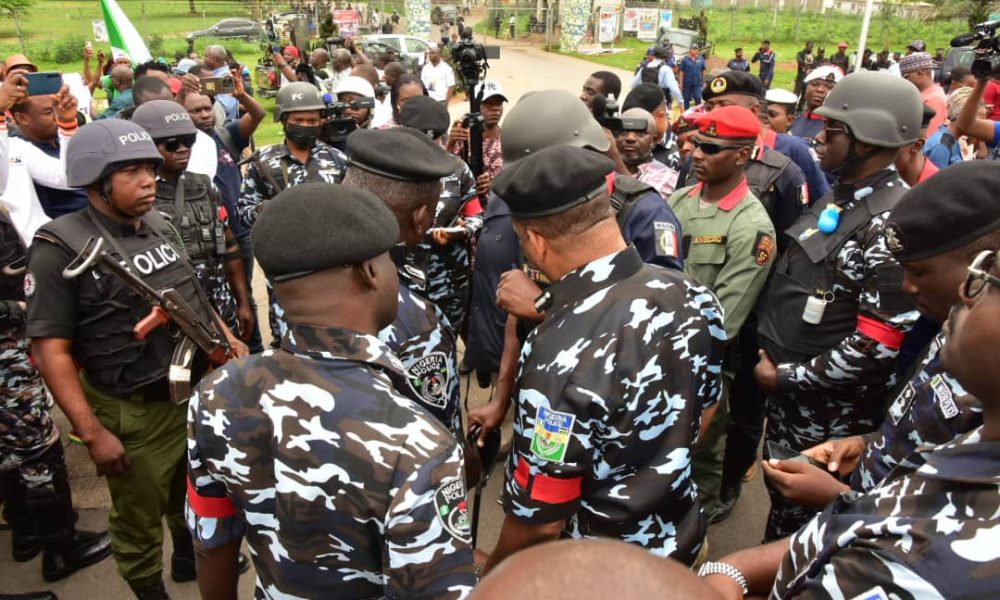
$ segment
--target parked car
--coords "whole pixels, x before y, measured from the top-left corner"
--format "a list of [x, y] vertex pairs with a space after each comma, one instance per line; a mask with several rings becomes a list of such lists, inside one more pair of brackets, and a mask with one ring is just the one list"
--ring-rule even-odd
[[263, 31], [263, 27], [255, 21], [248, 19], [224, 19], [207, 29], [192, 31], [187, 36], [187, 40], [205, 37], [232, 38], [244, 38], [248, 40], [255, 40], [259, 38]]
[[361, 40], [364, 42], [376, 42], [393, 48], [402, 56], [410, 60], [419, 67], [422, 67], [426, 58], [426, 53], [430, 48], [430, 44], [425, 40], [411, 36], [392, 34], [375, 34], [366, 36]]
[[962, 66], [970, 69], [972, 63], [975, 59], [974, 50], [975, 46], [962, 46], [949, 48], [940, 73], [938, 79], [949, 76], [954, 67]]

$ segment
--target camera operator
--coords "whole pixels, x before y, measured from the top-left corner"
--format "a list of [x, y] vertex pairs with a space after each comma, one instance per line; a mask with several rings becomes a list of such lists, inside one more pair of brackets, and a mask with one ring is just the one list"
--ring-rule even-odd
[[978, 113], [984, 92], [991, 82], [992, 78], [986, 77], [977, 80], [958, 117], [955, 127], [960, 135], [965, 135], [976, 139], [985, 142], [991, 150], [989, 157], [992, 161], [1000, 159], [1000, 121], [995, 121], [979, 117]]
[[[483, 154], [484, 173], [494, 178], [498, 175], [503, 166], [501, 139], [501, 129], [499, 123], [503, 115], [504, 105], [508, 100], [501, 86], [493, 81], [486, 80], [480, 83], [475, 90], [476, 95], [482, 93], [480, 111], [484, 119], [483, 142], [482, 146]], [[452, 125], [451, 131], [448, 137], [447, 150], [453, 154], [462, 156], [469, 141], [469, 131], [464, 125], [462, 120], [456, 120]]]
[[373, 104], [375, 93], [371, 84], [360, 76], [348, 76], [340, 82], [335, 90], [337, 101], [345, 105], [343, 111], [344, 117], [353, 119], [359, 129], [369, 128], [372, 118], [373, 108], [359, 106], [363, 100], [370, 100]]

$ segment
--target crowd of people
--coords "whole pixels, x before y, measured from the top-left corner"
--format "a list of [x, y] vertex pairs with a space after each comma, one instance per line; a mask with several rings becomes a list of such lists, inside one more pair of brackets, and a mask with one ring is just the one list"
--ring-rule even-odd
[[[995, 544], [1000, 436], [990, 406], [1000, 402], [1000, 379], [989, 364], [1000, 339], [1000, 162], [999, 83], [955, 69], [944, 86], [921, 42], [890, 68], [847, 73], [846, 44], [830, 57], [805, 46], [793, 91], [772, 87], [775, 58], [766, 40], [748, 62], [740, 48], [725, 69], [710, 71], [695, 47], [678, 62], [665, 44], [653, 46], [631, 81], [597, 70], [573, 90], [533, 90], [512, 105], [498, 81], [478, 82], [482, 119], [451, 120], [447, 107], [457, 91], [444, 28], [420, 73], [412, 73], [390, 53], [370, 60], [353, 42], [331, 52], [288, 47], [272, 57], [280, 84], [273, 116], [284, 139], [259, 149], [250, 142], [267, 115], [229, 52], [216, 45], [167, 65], [132, 61], [86, 48], [84, 73], [50, 95], [29, 95], [30, 57], [7, 58], [0, 83], [0, 488], [15, 561], [41, 560], [44, 580], [57, 581], [110, 556], [137, 599], [164, 599], [164, 522], [173, 542], [168, 575], [176, 582], [197, 581], [202, 598], [236, 598], [238, 576], [254, 565], [258, 598], [669, 597], [987, 598], [1000, 590]], [[54, 402], [107, 482], [112, 501], [107, 532], [78, 531]], [[761, 470], [771, 502], [760, 545], [708, 561], [707, 527], [730, 517], [746, 481]], [[495, 548], [477, 548], [469, 493], [493, 467], [489, 450], [505, 427], [501, 531]], [[255, 263], [266, 278], [271, 344], [265, 349], [251, 286]], [[462, 413], [461, 375], [490, 390], [490, 402]], [[109, 96], [106, 109], [91, 99], [98, 87]]]

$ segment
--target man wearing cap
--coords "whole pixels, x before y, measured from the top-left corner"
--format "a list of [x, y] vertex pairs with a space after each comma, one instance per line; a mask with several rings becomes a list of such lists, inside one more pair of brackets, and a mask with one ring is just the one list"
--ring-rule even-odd
[[795, 118], [795, 107], [798, 101], [797, 96], [789, 90], [778, 88], [767, 89], [765, 95], [766, 111], [768, 119], [768, 125], [769, 129], [779, 135], [787, 133], [791, 124]]
[[652, 154], [654, 159], [676, 171], [679, 167], [681, 161], [677, 141], [671, 127], [668, 109], [664, 102], [663, 90], [656, 84], [641, 84], [632, 89], [626, 97], [621, 106], [621, 111], [626, 111], [636, 108], [643, 109], [652, 115], [656, 124], [656, 129]]
[[[932, 182], [909, 190], [891, 214], [885, 231], [894, 241], [891, 250], [904, 270], [903, 291], [913, 296], [922, 318], [935, 328], [921, 352], [911, 377], [890, 399], [882, 425], [875, 432], [827, 441], [804, 452], [822, 465], [814, 466], [783, 461], [766, 470], [773, 481], [779, 481], [784, 496], [807, 506], [821, 506], [852, 489], [862, 492], [872, 491], [898, 465], [915, 466], [909, 456], [921, 446], [944, 444], [982, 424], [982, 406], [941, 365], [940, 350], [946, 339], [939, 326], [947, 320], [951, 308], [960, 302], [959, 289], [970, 264], [983, 252], [1000, 246], [1000, 208], [987, 190], [1000, 183], [1000, 166], [985, 161], [946, 170]], [[831, 478], [829, 472], [849, 478], [850, 487]], [[941, 231], [944, 222], [948, 231]]]
[[441, 179], [455, 172], [459, 161], [425, 135], [414, 129], [401, 127], [388, 130], [357, 130], [348, 137], [348, 147], [352, 157], [343, 184], [365, 189], [375, 194], [390, 208], [400, 226], [398, 243], [406, 247], [392, 252], [399, 278], [399, 311], [392, 323], [378, 331], [379, 338], [403, 361], [412, 395], [459, 440], [463, 439], [460, 410], [457, 359], [457, 336], [443, 312], [425, 296], [426, 274], [406, 263], [406, 250], [412, 250], [431, 229], [441, 194]]
[[156, 191], [156, 209], [168, 218], [183, 242], [184, 248], [195, 269], [198, 280], [216, 311], [231, 329], [245, 341], [249, 340], [255, 320], [245, 273], [237, 242], [227, 224], [228, 214], [211, 179], [206, 176], [186, 171], [197, 130], [183, 106], [171, 100], [155, 100], [138, 107], [131, 120], [146, 130], [163, 158], [157, 172]]
[[547, 317], [528, 336], [521, 352], [512, 448], [507, 461], [503, 505], [506, 514], [497, 546], [484, 569], [488, 571], [517, 550], [560, 537], [608, 537], [636, 544], [653, 553], [691, 564], [701, 550], [705, 527], [690, 474], [690, 454], [700, 429], [721, 394], [720, 370], [724, 341], [720, 304], [709, 291], [678, 271], [645, 265], [634, 247], [626, 246], [609, 200], [607, 180], [614, 170], [612, 160], [580, 147], [549, 147], [506, 168], [495, 184], [496, 193], [507, 202], [526, 261], [553, 282], [534, 304]]
[[822, 106], [827, 95], [843, 77], [843, 73], [838, 67], [831, 65], [824, 65], [814, 69], [804, 78], [804, 102], [803, 111], [791, 125], [788, 133], [802, 139], [809, 144], [823, 130], [823, 118], [815, 113], [816, 109]]
[[[716, 109], [697, 118], [698, 133], [694, 136], [693, 173], [699, 184], [676, 191], [668, 201], [680, 220], [684, 233], [685, 272], [714, 292], [723, 308], [723, 322], [728, 340], [733, 343], [751, 313], [766, 280], [777, 251], [775, 231], [767, 212], [751, 191], [744, 173], [758, 137], [760, 125], [756, 116], [743, 106], [728, 106]], [[724, 400], [694, 457], [694, 474], [707, 514], [712, 514], [720, 495], [724, 434], [728, 419], [728, 407]], [[741, 357], [732, 354], [727, 368], [732, 373]], [[732, 345], [731, 352], [735, 352], [739, 346]]]
[[[968, 144], [963, 142], [963, 137], [958, 128], [958, 121], [963, 108], [973, 94], [974, 88], [962, 87], [952, 92], [947, 96], [946, 103], [947, 122], [940, 125], [937, 130], [932, 133], [924, 148], [924, 152], [929, 160], [939, 168], [944, 168], [950, 165], [965, 161], [963, 150], [967, 150]], [[976, 103], [979, 111], [985, 110], [980, 103]]]
[[272, 52], [272, 62], [279, 71], [280, 75], [279, 87], [283, 88], [289, 83], [300, 81], [300, 76], [297, 69], [301, 59], [301, 53], [298, 47], [289, 45], [283, 49], [281, 53]]
[[220, 321], [198, 284], [183, 248], [175, 246], [174, 230], [155, 209], [155, 169], [163, 160], [147, 132], [134, 123], [116, 119], [87, 124], [72, 138], [66, 151], [68, 184], [86, 189], [90, 203], [87, 208], [54, 220], [39, 230], [29, 252], [25, 288], [28, 305], [26, 335], [32, 339], [32, 354], [50, 391], [91, 455], [99, 474], [106, 476], [113, 506], [109, 519], [113, 553], [121, 575], [139, 598], [167, 598], [162, 579], [163, 518], [173, 534], [184, 533], [183, 506], [185, 407], [172, 401], [168, 377], [174, 370], [171, 359], [179, 339], [173, 326], [157, 327], [138, 340], [133, 332], [137, 322], [150, 314], [150, 303], [100, 266], [71, 279], [63, 273], [93, 237], [103, 239], [106, 250], [153, 289], [173, 288], [190, 307], [194, 317], [239, 356], [247, 350]]
[[675, 102], [679, 102], [682, 96], [672, 69], [666, 62], [667, 54], [667, 48], [658, 45], [653, 48], [653, 60], [637, 72], [631, 83], [631, 88], [635, 88], [642, 83], [656, 84], [662, 91], [668, 108]]
[[776, 63], [776, 55], [770, 47], [770, 41], [766, 39], [762, 41], [758, 50], [751, 58], [752, 63], [760, 62], [759, 72], [758, 75], [764, 90], [769, 89], [773, 80]]
[[[491, 179], [498, 176], [503, 166], [503, 160], [500, 121], [504, 112], [504, 103], [508, 101], [500, 84], [493, 81], [486, 80], [477, 85], [475, 90], [476, 94], [482, 93], [480, 112], [484, 118], [483, 143], [483, 159], [484, 173], [488, 173]], [[467, 144], [469, 137], [468, 129], [463, 126], [462, 120], [457, 120], [453, 124], [448, 137], [447, 149], [454, 154], [461, 157], [468, 162]]]
[[656, 119], [644, 109], [636, 107], [621, 112], [622, 130], [614, 132], [618, 154], [628, 170], [628, 174], [656, 189], [664, 199], [668, 198], [676, 188], [677, 172], [653, 157], [652, 150], [657, 131]]
[[734, 53], [734, 57], [727, 62], [727, 68], [732, 70], [750, 71], [750, 63], [744, 56], [744, 49], [741, 47], [735, 49]]
[[[895, 382], [896, 359], [918, 312], [900, 288], [903, 272], [889, 249], [889, 237], [883, 229], [889, 214], [907, 188], [893, 166], [898, 150], [918, 138], [922, 111], [919, 95], [911, 84], [884, 73], [859, 72], [846, 76], [816, 112], [825, 118], [823, 167], [839, 176], [836, 186], [785, 232], [791, 242], [774, 267], [773, 279], [764, 296], [760, 316], [761, 359], [755, 370], [757, 382], [768, 395], [767, 440], [796, 453], [828, 439], [872, 431], [881, 420], [884, 396]], [[793, 532], [810, 518], [809, 512], [787, 502], [772, 489], [766, 539], [775, 539]], [[765, 445], [765, 458], [771, 456]]]
[[463, 598], [475, 584], [461, 450], [450, 433], [411, 398], [406, 370], [391, 349], [376, 336], [396, 318], [398, 281], [389, 251], [399, 240], [398, 220], [379, 198], [362, 189], [319, 182], [292, 187], [279, 194], [261, 214], [253, 233], [255, 255], [287, 311], [289, 326], [277, 350], [231, 362], [202, 381], [188, 405], [188, 524], [200, 550], [199, 587], [205, 598], [236, 598], [234, 559], [244, 536], [252, 550], [258, 576], [257, 597], [340, 598], [404, 597]]
[[838, 43], [838, 51], [830, 57], [830, 64], [841, 69], [841, 73], [847, 73], [849, 69], [849, 56], [845, 53], [849, 45], [845, 42]]
[[[264, 148], [253, 155], [243, 179], [237, 210], [242, 223], [247, 229], [252, 229], [257, 216], [264, 204], [286, 188], [312, 181], [340, 183], [347, 163], [343, 153], [319, 140], [322, 129], [322, 112], [326, 106], [317, 88], [307, 82], [293, 82], [281, 88], [276, 98], [274, 121], [283, 123], [285, 141]], [[281, 307], [269, 289], [269, 319], [273, 345], [279, 344], [284, 331]]]
[[[426, 274], [425, 294], [446, 314], [451, 330], [457, 334], [463, 330], [468, 303], [471, 268], [470, 242], [482, 227], [482, 204], [477, 196], [476, 182], [468, 165], [461, 161], [455, 161], [454, 171], [441, 179], [442, 188], [436, 209], [432, 227], [416, 247], [407, 253], [407, 262]], [[401, 111], [401, 126], [418, 130], [440, 145], [449, 125], [450, 117], [446, 107], [428, 97], [418, 95], [406, 103]]]
[[939, 169], [923, 152], [927, 138], [927, 127], [935, 112], [924, 104], [920, 133], [920, 137], [911, 144], [900, 149], [895, 162], [896, 167], [904, 181], [912, 187], [937, 173]]
[[931, 56], [925, 52], [919, 51], [903, 57], [899, 62], [900, 73], [904, 78], [915, 86], [920, 93], [923, 103], [935, 110], [936, 115], [927, 128], [931, 131], [937, 131], [940, 125], [946, 122], [947, 113], [946, 102], [946, 97], [942, 88], [934, 81], [932, 72], [933, 64]]
[[348, 76], [340, 81], [334, 91], [338, 102], [345, 103], [344, 116], [353, 120], [358, 128], [366, 128], [370, 126], [374, 106], [375, 94], [373, 86], [364, 78], [357, 76]]
[[696, 105], [702, 103], [702, 87], [704, 83], [704, 75], [707, 68], [705, 59], [699, 55], [699, 48], [693, 44], [688, 53], [680, 63], [679, 68], [683, 93], [684, 109], [688, 109], [692, 104]]

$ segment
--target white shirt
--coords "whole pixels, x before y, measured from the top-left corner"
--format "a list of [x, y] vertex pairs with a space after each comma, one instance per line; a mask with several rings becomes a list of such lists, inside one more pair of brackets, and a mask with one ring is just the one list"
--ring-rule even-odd
[[377, 129], [389, 122], [392, 118], [392, 109], [390, 95], [386, 94], [385, 98], [380, 102], [376, 97], [372, 118], [371, 129]]
[[53, 158], [26, 140], [19, 138], [8, 138], [5, 128], [0, 131], [0, 136], [6, 143], [6, 155], [7, 171], [6, 184], [0, 195], [0, 201], [8, 210], [12, 222], [26, 245], [30, 245], [36, 231], [50, 220], [42, 208], [35, 189], [35, 183], [52, 188], [67, 190], [72, 189], [67, 184], [65, 164], [65, 153], [70, 137], [59, 131], [60, 148], [60, 158]]
[[442, 101], [446, 100], [448, 95], [448, 88], [455, 86], [455, 77], [452, 68], [442, 59], [436, 67], [429, 61], [424, 65], [421, 74], [421, 79], [428, 90], [428, 95], [435, 100]]
[[217, 170], [218, 160], [217, 148], [213, 138], [199, 129], [196, 133], [196, 141], [191, 150], [187, 171], [195, 173], [207, 175], [210, 179], [214, 179]]

